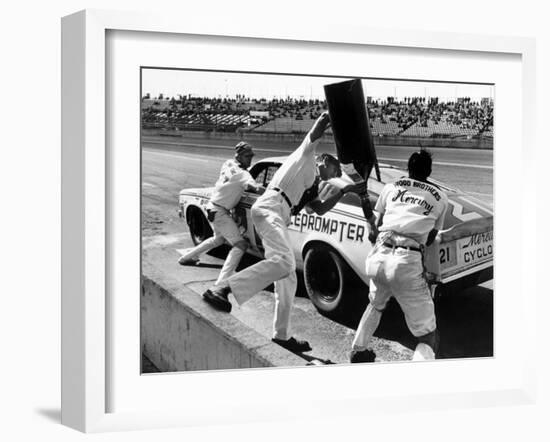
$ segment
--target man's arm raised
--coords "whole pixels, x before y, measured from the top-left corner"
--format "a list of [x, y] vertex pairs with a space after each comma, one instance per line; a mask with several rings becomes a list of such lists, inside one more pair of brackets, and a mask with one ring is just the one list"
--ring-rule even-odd
[[330, 122], [329, 114], [325, 110], [315, 122], [312, 128], [306, 136], [306, 138], [309, 137], [309, 142], [305, 150], [307, 154], [310, 149], [313, 150], [315, 146], [314, 142], [320, 139], [328, 126]]

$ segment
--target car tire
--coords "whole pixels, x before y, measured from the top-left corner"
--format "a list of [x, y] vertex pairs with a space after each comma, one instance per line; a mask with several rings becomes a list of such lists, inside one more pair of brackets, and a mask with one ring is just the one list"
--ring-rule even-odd
[[201, 210], [195, 207], [190, 207], [187, 212], [186, 218], [189, 229], [190, 235], [195, 246], [201, 243], [205, 240], [213, 235], [213, 231], [211, 227], [206, 218]]
[[312, 302], [319, 311], [328, 316], [332, 316], [346, 311], [351, 302], [349, 289], [357, 286], [357, 277], [349, 266], [336, 251], [329, 246], [317, 243], [313, 245], [305, 252], [304, 265], [304, 282], [307, 294]]

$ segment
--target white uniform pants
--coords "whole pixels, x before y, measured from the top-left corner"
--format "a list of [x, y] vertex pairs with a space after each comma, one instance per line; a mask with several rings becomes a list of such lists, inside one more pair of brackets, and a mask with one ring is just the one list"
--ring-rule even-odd
[[244, 253], [242, 249], [233, 246], [237, 243], [244, 240], [237, 225], [233, 219], [229, 211], [216, 205], [216, 212], [213, 225], [214, 236], [207, 239], [185, 253], [182, 257], [184, 259], [193, 259], [197, 258], [202, 254], [222, 245], [227, 240], [232, 247], [227, 256], [217, 281], [216, 285], [223, 283], [234, 273]]
[[414, 336], [418, 337], [433, 332], [436, 328], [436, 321], [433, 301], [427, 284], [423, 276], [422, 256], [420, 252], [397, 248], [389, 248], [377, 242], [366, 261], [366, 273], [371, 278], [369, 296], [370, 302], [359, 324], [352, 346], [353, 350], [364, 350], [377, 327], [381, 314], [391, 296], [395, 297], [402, 309], [409, 329]]
[[275, 308], [273, 328], [273, 338], [286, 340], [290, 338], [290, 316], [297, 286], [296, 266], [294, 254], [287, 228], [289, 220], [289, 207], [280, 194], [268, 190], [252, 207], [251, 212], [253, 223], [262, 240], [265, 251], [265, 259], [233, 275], [228, 281], [232, 293], [240, 305], [274, 282], [275, 292]]

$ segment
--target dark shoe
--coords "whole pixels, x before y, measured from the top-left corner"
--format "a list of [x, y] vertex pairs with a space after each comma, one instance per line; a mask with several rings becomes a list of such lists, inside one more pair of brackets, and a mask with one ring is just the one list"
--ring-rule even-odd
[[202, 298], [208, 303], [212, 306], [217, 309], [228, 313], [231, 311], [232, 307], [231, 303], [228, 300], [229, 288], [225, 287], [226, 288], [212, 288], [203, 293]]
[[199, 259], [197, 258], [191, 258], [185, 259], [182, 257], [178, 260], [178, 264], [179, 264], [183, 266], [195, 266], [199, 263]]
[[310, 344], [306, 341], [297, 340], [292, 336], [289, 340], [284, 340], [273, 338], [272, 341], [273, 342], [292, 352], [298, 353], [310, 351], [312, 350]]
[[376, 354], [372, 351], [368, 349], [367, 349], [363, 351], [352, 351], [350, 355], [350, 362], [353, 363], [376, 362], [375, 361]]

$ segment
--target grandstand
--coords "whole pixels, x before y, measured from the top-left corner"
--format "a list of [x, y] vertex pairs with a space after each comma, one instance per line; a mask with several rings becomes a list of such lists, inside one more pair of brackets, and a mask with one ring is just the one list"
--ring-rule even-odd
[[460, 137], [458, 136], [472, 137], [478, 134], [478, 130], [474, 128], [465, 127], [443, 122], [435, 123], [429, 119], [426, 123], [422, 124], [416, 123], [399, 133], [398, 135], [418, 137]]
[[[311, 127], [314, 121], [326, 107], [326, 102], [322, 100], [286, 99], [252, 99], [241, 96], [233, 98], [181, 97], [177, 99], [142, 99], [142, 125], [144, 129], [150, 128], [172, 130], [183, 130], [233, 132], [238, 130], [265, 133], [289, 134], [306, 133]], [[393, 96], [383, 100], [374, 100], [369, 97], [366, 104], [373, 135], [379, 137], [461, 138], [493, 137], [493, 100], [486, 99], [479, 103], [463, 98], [448, 102], [440, 102], [438, 98], [412, 97], [398, 101]]]
[[370, 122], [373, 135], [380, 136], [391, 136], [398, 135], [402, 130], [398, 123], [395, 121], [385, 121], [377, 119], [370, 119]]
[[315, 120], [316, 119], [306, 118], [297, 119], [292, 117], [280, 117], [271, 119], [260, 127], [253, 128], [253, 130], [269, 133], [305, 133], [310, 130]]

